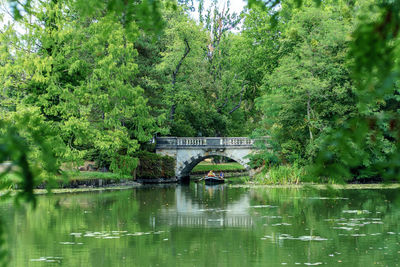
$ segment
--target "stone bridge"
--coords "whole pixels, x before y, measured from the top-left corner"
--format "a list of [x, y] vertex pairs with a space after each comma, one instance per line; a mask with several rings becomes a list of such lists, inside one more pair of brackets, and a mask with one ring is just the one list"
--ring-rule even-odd
[[249, 171], [251, 170], [247, 156], [255, 150], [254, 144], [254, 140], [244, 137], [158, 137], [156, 140], [156, 153], [170, 156], [176, 159], [175, 174], [178, 179], [182, 179], [188, 177], [192, 169], [200, 162], [207, 158], [214, 156], [223, 156], [231, 159], [239, 163]]

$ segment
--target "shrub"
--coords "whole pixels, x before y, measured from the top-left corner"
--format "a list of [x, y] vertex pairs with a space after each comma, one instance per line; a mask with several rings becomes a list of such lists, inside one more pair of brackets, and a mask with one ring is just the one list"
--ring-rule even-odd
[[139, 178], [151, 179], [166, 178], [170, 178], [174, 177], [175, 173], [175, 159], [171, 157], [167, 156], [163, 156], [158, 154], [152, 153], [146, 151], [142, 151], [136, 154], [139, 159], [139, 164], [137, 170], [136, 177]]

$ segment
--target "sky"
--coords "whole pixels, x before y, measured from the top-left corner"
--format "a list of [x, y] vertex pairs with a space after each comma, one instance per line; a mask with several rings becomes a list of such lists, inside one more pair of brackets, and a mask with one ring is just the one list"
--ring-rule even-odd
[[0, 0], [0, 16], [3, 16], [3, 21], [0, 21], [0, 25], [5, 24], [9, 21], [11, 21], [11, 17], [6, 13], [9, 12], [8, 3], [6, 1], [2, 0]]
[[[239, 0], [230, 0], [230, 7], [231, 13], [235, 12], [238, 14], [243, 10], [247, 3], [247, 1]], [[196, 11], [192, 13], [192, 17], [195, 19], [199, 18], [198, 17], [197, 6], [198, 8], [198, 3], [197, 1], [193, 1], [195, 2], [194, 5], [196, 9]], [[210, 6], [212, 4], [212, 0], [204, 0], [204, 10], [207, 10]], [[227, 1], [228, 0], [218, 0], [218, 6], [222, 11], [222, 8], [226, 5]]]
[[[235, 12], [239, 14], [244, 8], [247, 3], [247, 1], [239, 0], [231, 0], [230, 3], [230, 8], [232, 12]], [[221, 8], [225, 5], [227, 1], [221, 0], [219, 0], [219, 5]], [[209, 0], [205, 0], [205, 4], [206, 3], [209, 5], [211, 1]]]
[[[247, 0], [246, 1], [242, 0], [230, 0], [230, 12], [231, 14], [235, 12], [235, 13], [240, 14], [240, 13], [244, 8], [247, 4]], [[190, 16], [195, 20], [198, 22], [199, 16], [197, 9], [198, 7], [198, 1], [194, 0], [194, 5], [196, 9], [196, 11], [195, 12], [191, 12]], [[218, 6], [221, 11], [227, 3], [227, 0], [218, 0]], [[208, 9], [212, 3], [212, 0], [204, 0], [204, 11], [208, 10]], [[242, 25], [242, 21], [235, 29], [232, 29], [232, 32], [236, 33], [239, 32]]]

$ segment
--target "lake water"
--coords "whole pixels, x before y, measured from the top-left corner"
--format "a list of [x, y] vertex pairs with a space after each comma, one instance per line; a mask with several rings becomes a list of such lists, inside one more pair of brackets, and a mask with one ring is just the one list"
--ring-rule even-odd
[[275, 188], [230, 186], [226, 185], [208, 186], [193, 183], [187, 186], [176, 185], [147, 187], [116, 191], [38, 196], [37, 209], [17, 208], [11, 203], [1, 203], [0, 212], [6, 225], [9, 250], [11, 257], [10, 266], [194, 266], [357, 266], [399, 266], [400, 257], [400, 189], [350, 190], [326, 190], [307, 188]]

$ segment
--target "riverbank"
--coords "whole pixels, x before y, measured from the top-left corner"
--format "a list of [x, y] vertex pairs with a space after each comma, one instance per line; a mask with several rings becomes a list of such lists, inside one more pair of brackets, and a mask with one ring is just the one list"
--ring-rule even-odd
[[268, 168], [264, 167], [262, 171], [258, 173], [252, 178], [252, 182], [256, 184], [263, 185], [285, 185], [308, 184], [324, 184], [322, 185], [331, 184], [356, 184], [354, 185], [363, 184], [385, 184], [398, 183], [400, 179], [394, 180], [386, 180], [382, 178], [376, 177], [367, 178], [355, 177], [324, 177], [316, 176], [314, 171], [312, 167], [308, 166], [300, 166], [296, 164], [292, 165], [288, 164], [284, 165], [273, 166]]
[[[122, 186], [134, 184], [140, 184], [133, 180], [133, 176], [127, 175], [122, 175], [110, 172], [84, 171], [64, 171], [61, 175], [54, 177], [48, 181], [44, 181], [40, 183], [35, 186], [36, 189], [44, 189], [48, 187], [56, 189], [63, 188], [86, 188], [116, 186]], [[6, 174], [2, 182], [5, 188], [12, 189], [19, 189], [22, 181], [20, 177], [13, 173]]]
[[[266, 190], [278, 189], [299, 190], [309, 189], [312, 190], [371, 190], [396, 189], [400, 189], [400, 183], [378, 184], [318, 184], [312, 183], [290, 184], [277, 184], [273, 185], [257, 184], [250, 180], [249, 177], [234, 177], [231, 179], [227, 180], [224, 186], [231, 188], [262, 188]], [[166, 184], [146, 185], [132, 181], [132, 182], [117, 183], [100, 187], [84, 186], [76, 188], [52, 188], [50, 191], [46, 189], [34, 189], [34, 194], [40, 195], [44, 195], [49, 193], [54, 194], [69, 194], [95, 192], [108, 191], [126, 190], [143, 187], [154, 186], [157, 188], [165, 186], [176, 186], [177, 183], [173, 184]], [[20, 190], [11, 189], [7, 190], [0, 191], [0, 196], [10, 192], [12, 195], [18, 192]]]
[[258, 184], [251, 181], [244, 184], [235, 184], [229, 185], [232, 187], [257, 188], [276, 189], [274, 188], [295, 189], [305, 189], [307, 188], [319, 190], [355, 190], [359, 189], [363, 190], [380, 189], [400, 189], [400, 183], [390, 183], [368, 184], [332, 184], [310, 183], [288, 184], [274, 184], [276, 185], [268, 184], [270, 185], [262, 184]]
[[[93, 191], [107, 189], [127, 188], [136, 187], [145, 184], [158, 184], [179, 183], [179, 179], [173, 178], [143, 179], [144, 178], [136, 179], [129, 175], [122, 175], [109, 172], [87, 171], [66, 171], [48, 181], [43, 181], [35, 186], [35, 192], [42, 193], [47, 192], [47, 188], [51, 188], [53, 193], [64, 192], [80, 192]], [[3, 188], [10, 190], [17, 190], [21, 188], [21, 184], [22, 180], [15, 174], [11, 173], [5, 176], [1, 181]], [[234, 184], [243, 184], [249, 181], [250, 177], [244, 176], [242, 172], [232, 172], [226, 171], [227, 183]], [[232, 168], [232, 165], [224, 165], [221, 169], [228, 170], [226, 169]], [[203, 177], [202, 171], [196, 176]], [[233, 169], [238, 169], [235, 165]]]
[[[116, 184], [108, 186], [98, 187], [91, 187], [69, 188], [65, 188], [51, 189], [50, 193], [56, 194], [77, 193], [94, 192], [103, 191], [124, 190], [141, 187], [143, 185], [142, 184], [134, 182], [130, 183], [126, 183]], [[34, 194], [43, 195], [43, 194], [47, 194], [50, 192], [46, 189], [34, 189]]]
[[[238, 163], [230, 163], [214, 164], [206, 162], [202, 162], [194, 168], [191, 174], [192, 181], [203, 177], [207, 172], [211, 170], [217, 173], [223, 171], [228, 185], [251, 186], [284, 187], [294, 188], [308, 186], [319, 187], [330, 187], [335, 189], [350, 188], [358, 189], [363, 188], [397, 188], [396, 183], [388, 183], [379, 182], [354, 184], [350, 183], [345, 184], [326, 179], [310, 179], [306, 177], [304, 168], [290, 165], [273, 167], [263, 172], [258, 173], [253, 177], [249, 177], [246, 173], [245, 169]], [[177, 179], [173, 178], [143, 179], [135, 179], [129, 175], [122, 175], [110, 172], [86, 171], [64, 171], [62, 174], [49, 181], [42, 182], [35, 187], [38, 193], [47, 192], [46, 188], [52, 188], [52, 192], [59, 192], [56, 190], [63, 190], [62, 192], [81, 192], [101, 190], [112, 190], [122, 188], [128, 188], [140, 186], [142, 184], [180, 183]], [[21, 179], [14, 174], [7, 174], [1, 181], [4, 188], [13, 190], [21, 188]]]

